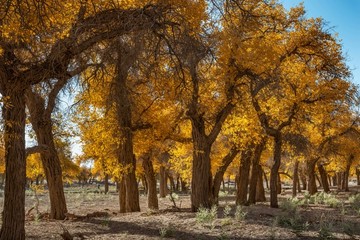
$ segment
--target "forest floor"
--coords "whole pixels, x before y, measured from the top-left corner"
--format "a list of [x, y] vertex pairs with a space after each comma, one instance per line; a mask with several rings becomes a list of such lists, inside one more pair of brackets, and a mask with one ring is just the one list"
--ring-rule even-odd
[[[321, 204], [319, 199], [315, 200], [316, 204], [310, 203], [295, 206], [288, 201], [278, 209], [270, 208], [268, 203], [260, 203], [250, 206], [246, 206], [236, 211], [235, 196], [222, 193], [216, 217], [212, 218], [205, 214], [198, 216], [190, 211], [190, 195], [178, 195], [176, 202], [178, 209], [174, 208], [172, 202], [167, 198], [159, 199], [160, 212], [147, 211], [146, 195], [140, 197], [142, 211], [137, 213], [119, 214], [118, 196], [114, 191], [106, 195], [94, 192], [98, 188], [94, 187], [66, 188], [66, 196], [69, 214], [66, 220], [58, 221], [48, 219], [49, 205], [48, 196], [44, 192], [35, 197], [32, 191], [27, 191], [26, 204], [26, 239], [62, 239], [61, 234], [67, 231], [76, 239], [124, 239], [128, 240], [149, 239], [204, 239], [208, 240], [223, 239], [360, 239], [360, 206], [353, 206], [349, 201], [349, 197], [360, 191], [360, 187], [355, 186], [351, 187], [351, 192], [347, 193], [332, 191], [338, 201], [330, 200], [325, 204]], [[279, 196], [279, 201], [284, 201], [291, 196], [290, 189], [283, 194]], [[228, 211], [231, 207], [229, 214], [223, 212], [226, 205]], [[3, 199], [2, 193], [0, 199], [1, 210]], [[39, 214], [36, 213], [37, 198]], [[300, 199], [305, 195], [301, 194]]]

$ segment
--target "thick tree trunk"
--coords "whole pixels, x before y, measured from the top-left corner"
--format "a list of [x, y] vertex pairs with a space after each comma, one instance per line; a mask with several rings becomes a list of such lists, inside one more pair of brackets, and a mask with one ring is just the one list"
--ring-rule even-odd
[[119, 202], [120, 208], [120, 213], [125, 213], [126, 211], [126, 186], [124, 178], [124, 175], [118, 183]]
[[322, 185], [324, 192], [330, 192], [329, 184], [328, 181], [328, 177], [325, 169], [323, 165], [319, 162], [318, 161], [317, 165], [321, 180], [322, 184]]
[[9, 88], [8, 91], [3, 92], [2, 95], [8, 97], [8, 107], [6, 104], [3, 108], [3, 115], [5, 132], [4, 136], [5, 146], [5, 169], [6, 175], [4, 197], [4, 205], [2, 215], [2, 225], [0, 235], [0, 240], [5, 240], [12, 239], [21, 240], [25, 239], [25, 196], [26, 174], [25, 143], [25, 120], [26, 116], [25, 111], [25, 100], [24, 91]]
[[148, 199], [148, 207], [149, 209], [158, 210], [159, 208], [158, 204], [157, 191], [157, 182], [155, 177], [155, 173], [154, 171], [152, 162], [150, 158], [150, 155], [147, 155], [143, 157], [143, 161], [142, 163], [145, 173], [147, 183], [148, 187], [148, 193], [147, 191]]
[[299, 181], [298, 166], [299, 168], [299, 161], [295, 161], [293, 172], [293, 178], [292, 195], [294, 197], [296, 197], [297, 193], [297, 189]]
[[270, 207], [274, 208], [278, 208], [278, 200], [277, 196], [278, 192], [278, 178], [279, 170], [281, 162], [282, 144], [282, 137], [280, 132], [276, 132], [278, 133], [274, 136], [274, 161], [273, 165], [271, 169], [270, 180]]
[[218, 203], [218, 197], [220, 189], [221, 183], [222, 181], [223, 183], [224, 188], [225, 186], [223, 179], [224, 175], [224, 174], [231, 163], [238, 153], [239, 151], [235, 149], [231, 149], [229, 153], [222, 159], [222, 164], [217, 170], [215, 174], [212, 186], [212, 192], [214, 199], [214, 201], [217, 205]]
[[307, 166], [308, 184], [308, 188], [309, 194], [313, 195], [314, 194], [317, 192], [316, 180], [315, 171], [316, 161], [317, 163], [318, 159], [314, 159], [307, 161]]
[[252, 159], [252, 165], [250, 182], [249, 186], [249, 190], [248, 203], [251, 204], [255, 204], [256, 202], [256, 195], [258, 183], [259, 179], [260, 180], [262, 173], [260, 164], [259, 164], [262, 152], [265, 145], [265, 141], [263, 141], [255, 147], [254, 155]]
[[104, 194], [107, 194], [109, 191], [109, 176], [106, 172], [104, 180]]
[[358, 165], [358, 168], [356, 170], [357, 181], [357, 185], [360, 185], [360, 170]]
[[336, 175], [337, 175], [336, 179], [337, 181], [336, 186], [337, 184], [337, 189], [339, 190], [343, 190], [342, 182], [344, 181], [342, 181], [343, 175], [342, 177], [342, 172], [337, 172]]
[[347, 193], [349, 190], [349, 180], [350, 170], [352, 163], [354, 159], [354, 155], [351, 154], [347, 160], [346, 169], [345, 168], [344, 179], [344, 189]]
[[[204, 134], [199, 134], [198, 129], [194, 126], [192, 131], [194, 143], [193, 144], [193, 166], [192, 170], [191, 193], [191, 205], [192, 211], [197, 211], [199, 207], [211, 208], [214, 203], [211, 188], [212, 190], [212, 178], [210, 160], [210, 147], [206, 139]], [[202, 130], [205, 131], [205, 129]]]
[[36, 93], [30, 92], [32, 90], [28, 90], [27, 95], [27, 105], [29, 109], [31, 123], [36, 135], [38, 144], [41, 145], [46, 145], [48, 149], [46, 152], [41, 152], [41, 158], [49, 191], [50, 205], [50, 218], [52, 219], [63, 220], [67, 211], [66, 203], [63, 186], [61, 163], [56, 148], [53, 134], [51, 117], [52, 109], [48, 110], [45, 105], [45, 100]]
[[253, 152], [249, 149], [242, 152], [241, 157], [239, 169], [239, 177], [237, 190], [236, 199], [236, 205], [247, 205], [247, 197], [248, 191], [249, 177], [251, 161], [253, 154]]
[[300, 171], [300, 179], [302, 187], [302, 190], [306, 190], [307, 188], [307, 181], [305, 173], [304, 175], [304, 171], [302, 168]]
[[165, 198], [168, 193], [167, 178], [166, 170], [164, 166], [162, 164], [160, 167], [160, 171], [159, 178], [160, 176], [159, 192], [160, 198]]
[[115, 86], [114, 97], [116, 105], [117, 118], [120, 136], [119, 136], [121, 140], [119, 145], [118, 158], [119, 163], [128, 168], [127, 172], [124, 174], [124, 178], [126, 193], [126, 212], [133, 212], [140, 211], [139, 196], [138, 187], [135, 174], [136, 166], [136, 160], [134, 156], [133, 147], [132, 118], [132, 113], [130, 95], [126, 82], [127, 82], [128, 72], [132, 64], [130, 61], [132, 59], [125, 53], [130, 50], [119, 48], [118, 52], [116, 68], [116, 75], [113, 80]]
[[181, 188], [181, 192], [185, 193], [189, 190], [187, 185], [186, 181], [185, 181], [181, 178], [180, 177]]
[[263, 172], [262, 168], [259, 164], [259, 171], [257, 184], [256, 191], [256, 202], [265, 202], [266, 200], [264, 187], [263, 180], [263, 176], [262, 172]]

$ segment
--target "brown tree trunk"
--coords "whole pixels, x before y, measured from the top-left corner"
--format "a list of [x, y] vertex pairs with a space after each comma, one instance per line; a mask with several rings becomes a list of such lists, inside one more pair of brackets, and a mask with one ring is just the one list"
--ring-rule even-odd
[[236, 205], [247, 205], [247, 197], [248, 191], [249, 177], [251, 161], [251, 159], [253, 155], [252, 149], [249, 149], [242, 152], [241, 157], [239, 169], [239, 177], [237, 190], [236, 199]]
[[144, 169], [147, 183], [148, 187], [148, 193], [147, 191], [148, 199], [148, 207], [149, 209], [158, 210], [159, 208], [158, 204], [157, 191], [157, 182], [156, 180], [152, 162], [150, 158], [150, 154], [148, 155], [143, 156], [143, 160], [142, 164]]
[[293, 178], [292, 195], [294, 197], [296, 197], [297, 193], [297, 189], [299, 181], [298, 166], [299, 168], [299, 161], [295, 161], [293, 172]]
[[250, 179], [249, 190], [248, 203], [251, 204], [255, 204], [256, 202], [256, 195], [258, 183], [262, 174], [261, 168], [260, 164], [259, 164], [262, 152], [265, 145], [265, 141], [260, 142], [255, 148], [254, 155], [252, 159], [251, 177]]
[[160, 173], [159, 175], [160, 179], [159, 190], [159, 194], [160, 198], [165, 198], [168, 193], [167, 178], [166, 170], [164, 166], [162, 164], [160, 167]]
[[317, 165], [321, 180], [322, 184], [322, 185], [324, 192], [330, 192], [329, 184], [328, 181], [328, 177], [325, 169], [323, 165], [319, 162], [318, 161]]
[[317, 163], [318, 159], [314, 159], [307, 161], [307, 166], [308, 184], [308, 188], [309, 194], [313, 195], [314, 194], [317, 192], [316, 180], [315, 171], [316, 161]]
[[266, 200], [264, 187], [263, 180], [263, 176], [262, 172], [263, 172], [262, 168], [259, 164], [259, 171], [257, 184], [256, 191], [256, 202], [265, 202]]
[[350, 170], [352, 163], [354, 159], [354, 155], [351, 154], [347, 160], [346, 169], [345, 168], [344, 179], [344, 189], [347, 193], [349, 190], [349, 180]]
[[343, 179], [342, 172], [337, 172], [336, 175], [337, 175], [336, 179], [337, 181], [336, 186], [337, 184], [337, 189], [339, 190], [343, 190], [342, 181], [343, 183], [342, 177]]
[[67, 213], [67, 209], [63, 186], [61, 163], [56, 148], [53, 134], [51, 117], [52, 109], [47, 109], [45, 106], [45, 100], [39, 95], [28, 90], [26, 95], [28, 108], [30, 113], [30, 120], [39, 145], [46, 145], [48, 149], [45, 153], [41, 151], [41, 159], [44, 170], [49, 192], [50, 204], [50, 218], [53, 219], [61, 220], [65, 219], [65, 214]]
[[281, 162], [282, 144], [282, 137], [280, 132], [276, 132], [278, 133], [274, 136], [274, 161], [273, 165], [271, 169], [270, 180], [270, 207], [274, 208], [278, 208], [278, 200], [277, 196], [278, 192], [278, 180], [279, 170]]
[[9, 89], [7, 89], [1, 95], [8, 97], [7, 102], [10, 105], [4, 104], [3, 111], [2, 110], [5, 131], [4, 135], [5, 147], [5, 168], [6, 176], [5, 181], [4, 202], [2, 216], [2, 225], [0, 235], [1, 240], [13, 239], [20, 240], [25, 240], [25, 196], [26, 174], [25, 143], [25, 120], [26, 116], [25, 111], [25, 102], [24, 91], [20, 90], [15, 86], [8, 86]]
[[181, 188], [181, 192], [186, 193], [188, 191], [188, 187], [186, 181], [185, 181], [181, 178], [180, 177]]
[[282, 175], [278, 174], [277, 183], [277, 194], [281, 194], [282, 193], [282, 189], [281, 176]]
[[[224, 184], [223, 178], [224, 174], [231, 163], [238, 153], [239, 151], [233, 148], [230, 151], [222, 160], [222, 164], [217, 170], [215, 174], [212, 186], [212, 192], [214, 199], [214, 201], [217, 205], [218, 203], [218, 197], [220, 189], [221, 183], [222, 181]], [[222, 185], [225, 187], [225, 184]]]
[[357, 181], [357, 185], [360, 185], [360, 172], [359, 165], [356, 170]]
[[109, 176], [106, 172], [105, 174], [104, 183], [104, 194], [107, 194], [109, 191]]
[[262, 174], [263, 172], [263, 174], [266, 186], [266, 189], [270, 190], [268, 189], [270, 189], [269, 184], [269, 182], [265, 171], [263, 170]]
[[300, 179], [302, 187], [302, 190], [306, 190], [307, 188], [307, 181], [305, 173], [304, 175], [304, 171], [302, 168], [300, 171]]
[[119, 145], [118, 158], [119, 163], [128, 168], [128, 171], [124, 174], [124, 178], [126, 193], [126, 212], [133, 212], [140, 211], [139, 196], [138, 187], [135, 174], [136, 166], [136, 160], [134, 156], [133, 147], [132, 118], [132, 113], [130, 95], [127, 85], [128, 72], [132, 64], [132, 56], [127, 56], [129, 54], [129, 49], [126, 49], [120, 46], [118, 50], [116, 69], [116, 75], [113, 80], [115, 86], [114, 97], [116, 105], [117, 118], [120, 136], [119, 136], [121, 140]]
[[126, 186], [124, 178], [124, 176], [119, 180], [118, 185], [119, 201], [120, 209], [120, 213], [125, 213], [126, 211]]
[[169, 178], [171, 192], [174, 192], [176, 188], [174, 179], [172, 175], [170, 175], [167, 171], [168, 180]]
[[176, 180], [175, 191], [178, 192], [179, 192], [180, 188], [180, 179], [179, 175], [177, 175]]

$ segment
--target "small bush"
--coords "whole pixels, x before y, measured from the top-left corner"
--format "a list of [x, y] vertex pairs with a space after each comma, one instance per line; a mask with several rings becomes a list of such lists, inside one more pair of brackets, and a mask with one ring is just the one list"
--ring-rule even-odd
[[333, 238], [333, 234], [331, 232], [333, 225], [332, 227], [332, 223], [327, 221], [325, 216], [323, 213], [321, 216], [320, 223], [320, 227], [318, 232], [319, 236], [319, 239], [331, 239]]
[[243, 221], [245, 218], [247, 214], [246, 210], [245, 212], [242, 206], [240, 205], [239, 204], [236, 208], [235, 215], [235, 219], [238, 221]]
[[209, 225], [213, 228], [215, 220], [217, 219], [217, 206], [215, 205], [210, 209], [209, 209], [202, 207], [199, 208], [197, 213], [196, 214], [196, 222], [202, 225]]
[[355, 194], [357, 195], [353, 195], [349, 197], [349, 201], [352, 208], [356, 210], [360, 210], [360, 194]]
[[231, 224], [232, 218], [230, 217], [231, 207], [228, 205], [227, 204], [224, 208], [223, 213], [223, 218], [221, 222], [221, 224], [222, 226], [229, 225]]

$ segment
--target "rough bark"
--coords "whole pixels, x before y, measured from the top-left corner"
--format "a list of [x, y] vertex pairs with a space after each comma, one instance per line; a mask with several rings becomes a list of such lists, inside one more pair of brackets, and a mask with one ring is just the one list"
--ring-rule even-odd
[[258, 181], [261, 179], [262, 181], [262, 176], [261, 178], [262, 173], [260, 164], [259, 164], [262, 152], [265, 145], [265, 141], [264, 141], [260, 143], [255, 147], [255, 149], [254, 154], [252, 160], [251, 176], [250, 180], [249, 189], [248, 203], [251, 204], [255, 204], [256, 202], [256, 194], [258, 185]]
[[308, 161], [307, 162], [307, 167], [308, 185], [307, 189], [308, 187], [309, 194], [313, 195], [314, 194], [317, 192], [316, 179], [315, 172], [316, 162], [318, 161], [318, 157], [317, 159], [312, 159]]
[[124, 176], [123, 176], [118, 183], [119, 202], [120, 208], [120, 213], [125, 213], [126, 211], [126, 186], [124, 178]]
[[320, 176], [321, 181], [322, 183], [323, 191], [328, 193], [329, 192], [330, 192], [329, 184], [328, 180], [328, 176], [324, 167], [319, 161], [317, 164], [317, 165]]
[[357, 185], [360, 185], [360, 171], [359, 166], [356, 170], [357, 181]]
[[168, 193], [167, 178], [166, 170], [164, 166], [162, 164], [160, 167], [160, 171], [159, 178], [160, 176], [159, 192], [160, 198], [165, 198]]
[[0, 235], [0, 240], [14, 239], [21, 240], [25, 239], [25, 196], [26, 174], [25, 145], [25, 120], [26, 116], [25, 111], [25, 92], [22, 90], [14, 86], [10, 86], [1, 94], [10, 98], [6, 102], [10, 105], [4, 105], [2, 114], [3, 114], [5, 132], [4, 136], [5, 146], [5, 156], [6, 176], [5, 181], [4, 204], [2, 216], [2, 225]]
[[350, 170], [352, 163], [354, 159], [354, 155], [351, 154], [347, 160], [346, 164], [346, 168], [344, 174], [344, 189], [347, 193], [349, 190], [349, 180]]
[[294, 197], [296, 197], [297, 193], [297, 189], [299, 181], [298, 166], [299, 168], [299, 161], [295, 161], [293, 172], [293, 178], [292, 195]]
[[[214, 201], [217, 205], [218, 201], [218, 197], [222, 181], [224, 183], [223, 178], [224, 174], [226, 171], [228, 167], [239, 152], [240, 151], [234, 148], [230, 150], [230, 152], [222, 159], [222, 163], [221, 165], [217, 170], [214, 177], [212, 187], [212, 192], [214, 199]], [[223, 183], [224, 189], [225, 187], [225, 183], [224, 185]]]
[[256, 190], [256, 202], [265, 202], [266, 200], [264, 186], [263, 179], [262, 175], [263, 176], [262, 172], [263, 172], [261, 165], [260, 168], [260, 175], [259, 173], [258, 178]]
[[106, 172], [104, 180], [104, 194], [107, 194], [109, 191], [109, 176]]
[[273, 165], [271, 169], [270, 178], [270, 207], [274, 208], [278, 208], [278, 200], [277, 196], [278, 192], [278, 178], [279, 170], [281, 162], [282, 144], [282, 137], [280, 132], [276, 132], [278, 133], [274, 136], [274, 161]]
[[248, 191], [249, 177], [251, 161], [253, 154], [253, 152], [249, 149], [242, 152], [241, 157], [239, 169], [239, 177], [237, 190], [236, 197], [236, 205], [247, 205], [247, 197]]
[[142, 164], [144, 169], [147, 183], [148, 187], [147, 198], [148, 196], [148, 208], [151, 209], [158, 210], [159, 208], [158, 204], [157, 191], [157, 182], [156, 180], [152, 162], [150, 158], [150, 155], [145, 155], [147, 156], [143, 156], [143, 160]]
[[133, 212], [140, 211], [139, 196], [138, 187], [135, 174], [136, 164], [136, 160], [134, 156], [133, 147], [132, 118], [132, 110], [129, 90], [127, 84], [128, 72], [134, 61], [133, 49], [129, 49], [123, 46], [119, 46], [116, 67], [116, 75], [113, 80], [115, 86], [113, 95], [115, 100], [116, 105], [117, 119], [121, 141], [119, 145], [118, 158], [119, 163], [126, 167], [128, 169], [124, 176], [126, 195], [126, 212]]
[[44, 170], [49, 192], [50, 204], [50, 218], [59, 220], [63, 220], [66, 216], [67, 210], [66, 202], [63, 187], [61, 163], [55, 145], [51, 115], [54, 107], [55, 107], [55, 97], [64, 84], [60, 84], [59, 89], [53, 89], [53, 95], [49, 96], [48, 104], [45, 107], [45, 101], [43, 97], [29, 89], [26, 93], [26, 100], [30, 115], [30, 121], [35, 132], [38, 144], [41, 145], [46, 145], [48, 149], [45, 153], [41, 151], [41, 159]]

